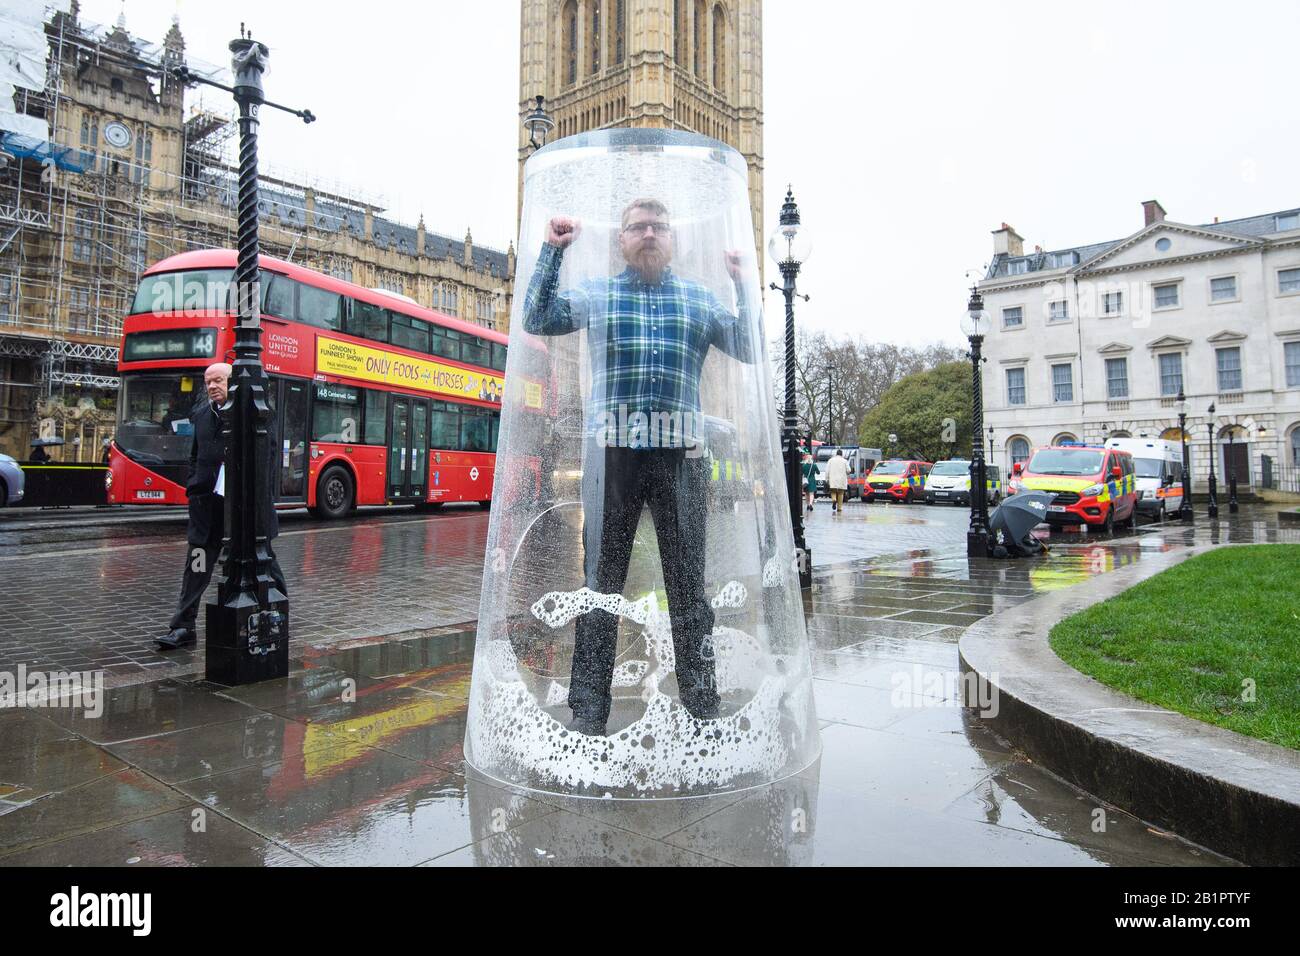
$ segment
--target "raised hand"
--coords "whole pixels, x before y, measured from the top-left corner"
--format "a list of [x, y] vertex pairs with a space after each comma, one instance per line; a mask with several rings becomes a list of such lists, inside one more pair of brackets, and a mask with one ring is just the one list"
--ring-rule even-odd
[[744, 262], [742, 250], [725, 250], [725, 262], [727, 271], [734, 281], [740, 281], [744, 273]]
[[546, 242], [563, 250], [577, 238], [581, 230], [581, 223], [578, 219], [562, 216], [556, 216], [551, 219], [548, 225]]

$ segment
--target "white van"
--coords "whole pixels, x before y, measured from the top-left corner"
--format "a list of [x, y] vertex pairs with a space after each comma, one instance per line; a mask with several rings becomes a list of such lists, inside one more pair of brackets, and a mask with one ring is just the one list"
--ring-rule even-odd
[[1162, 520], [1167, 516], [1176, 515], [1181, 506], [1183, 490], [1182, 483], [1183, 471], [1181, 443], [1157, 438], [1113, 438], [1106, 441], [1105, 447], [1129, 452], [1134, 460], [1139, 512]]

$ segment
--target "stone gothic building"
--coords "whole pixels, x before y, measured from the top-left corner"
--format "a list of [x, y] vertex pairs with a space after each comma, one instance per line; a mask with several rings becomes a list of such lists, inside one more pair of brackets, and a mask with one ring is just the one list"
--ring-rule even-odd
[[718, 139], [738, 150], [748, 163], [750, 200], [756, 237], [762, 237], [762, 0], [521, 0], [521, 27], [519, 176], [522, 190], [522, 166], [531, 150], [522, 122], [540, 93], [555, 124], [555, 138], [605, 127], [640, 127], [689, 130]]
[[[121, 323], [144, 269], [165, 257], [193, 248], [234, 246], [236, 184], [229, 157], [237, 132], [230, 117], [201, 109], [167, 70], [187, 61], [184, 37], [176, 21], [159, 44], [130, 35], [122, 17], [113, 28], [83, 23], [75, 0], [67, 13], [55, 13], [44, 22], [42, 39], [38, 11], [24, 55], [36, 65], [14, 94], [12, 130], [0, 127], [0, 451], [24, 459], [35, 437], [65, 437], [57, 458], [95, 461], [102, 438], [99, 417], [111, 423], [116, 397], [116, 365]], [[400, 292], [431, 308], [495, 329], [507, 326], [515, 253], [476, 246], [468, 230], [460, 240], [383, 218], [381, 209], [359, 197], [263, 176], [261, 198], [263, 252], [367, 286]], [[88, 405], [99, 411], [92, 441], [72, 421], [85, 419]], [[47, 48], [44, 78], [39, 63], [42, 45]], [[25, 42], [6, 36], [0, 46]]]

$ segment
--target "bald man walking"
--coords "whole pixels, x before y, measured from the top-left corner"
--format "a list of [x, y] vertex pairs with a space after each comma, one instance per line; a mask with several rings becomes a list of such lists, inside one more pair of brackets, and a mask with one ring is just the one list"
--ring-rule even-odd
[[[187, 534], [188, 545], [180, 598], [167, 635], [155, 641], [161, 651], [194, 645], [197, 639], [196, 624], [198, 609], [219, 559], [224, 533], [224, 487], [217, 487], [226, 459], [226, 444], [222, 434], [221, 406], [225, 403], [233, 366], [226, 363], [215, 363], [207, 368], [204, 376], [205, 396], [194, 405], [189, 417], [193, 427], [190, 457], [190, 475], [186, 487], [189, 511]], [[268, 549], [271, 559], [270, 574], [283, 594], [288, 594], [282, 572], [269, 543], [278, 534], [278, 522], [272, 500], [269, 506]], [[273, 414], [269, 434], [271, 449], [278, 449], [277, 430]], [[273, 487], [268, 474], [264, 487], [269, 498]]]

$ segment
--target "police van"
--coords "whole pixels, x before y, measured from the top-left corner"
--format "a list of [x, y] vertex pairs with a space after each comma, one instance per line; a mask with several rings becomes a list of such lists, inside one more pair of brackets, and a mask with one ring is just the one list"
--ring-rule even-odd
[[[952, 503], [969, 507], [971, 502], [972, 461], [963, 459], [951, 459], [936, 463], [930, 471], [925, 483], [924, 500], [927, 505], [938, 503]], [[1002, 498], [1002, 482], [998, 466], [985, 463], [986, 490], [986, 500], [989, 506], [995, 506]]]
[[1155, 438], [1110, 438], [1105, 443], [1105, 447], [1130, 452], [1134, 461], [1139, 512], [1161, 520], [1169, 514], [1176, 514], [1181, 507], [1183, 490], [1182, 484], [1183, 470], [1181, 445], [1177, 442]]

